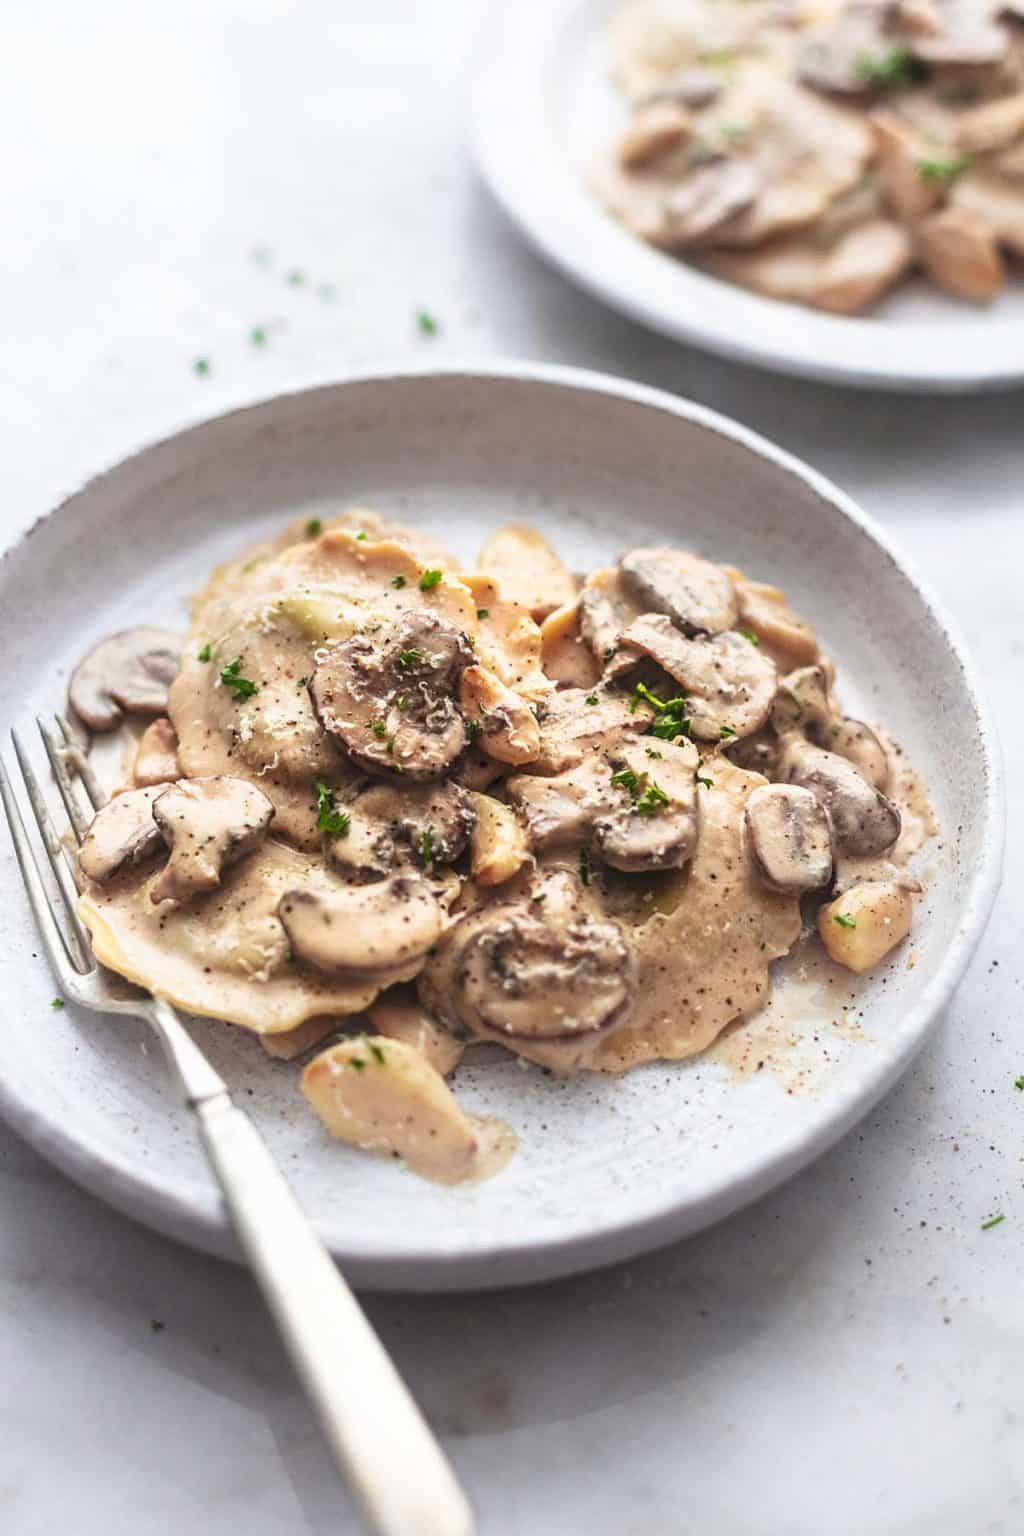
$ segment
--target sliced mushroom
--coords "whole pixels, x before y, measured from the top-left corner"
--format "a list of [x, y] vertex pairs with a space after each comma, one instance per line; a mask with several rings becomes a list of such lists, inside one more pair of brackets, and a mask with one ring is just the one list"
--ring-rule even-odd
[[423, 957], [444, 931], [446, 918], [428, 884], [419, 877], [397, 876], [367, 886], [351, 887], [341, 886], [329, 892], [301, 889], [284, 892], [277, 912], [287, 934], [295, 957], [328, 974], [350, 972], [370, 975], [407, 966]]
[[545, 674], [562, 687], [591, 688], [599, 678], [601, 669], [581, 632], [581, 604], [579, 598], [551, 613], [541, 624], [542, 642], [542, 663]]
[[620, 559], [623, 584], [643, 610], [667, 615], [685, 634], [716, 633], [732, 629], [737, 621], [738, 605], [733, 582], [723, 568], [688, 552], [668, 547], [635, 548]]
[[557, 776], [516, 775], [505, 781], [509, 800], [524, 824], [530, 847], [537, 852], [555, 847], [576, 845], [587, 840], [598, 814], [609, 807], [610, 770], [603, 756], [594, 754], [577, 766]]
[[900, 835], [901, 819], [899, 810], [866, 780], [855, 766], [845, 758], [795, 737], [786, 744], [781, 766], [786, 781], [808, 789], [830, 815], [836, 851], [856, 855], [878, 854], [892, 846]]
[[576, 594], [575, 582], [566, 567], [547, 541], [537, 530], [525, 525], [508, 525], [492, 536], [481, 550], [477, 564], [478, 571], [491, 576], [498, 584], [502, 597], [522, 605], [538, 623], [562, 605], [572, 602]]
[[934, 282], [954, 295], [974, 302], [985, 303], [995, 298], [1005, 285], [1006, 270], [994, 235], [980, 220], [961, 208], [947, 207], [923, 220], [917, 228], [917, 251], [920, 262]]
[[776, 775], [780, 758], [780, 747], [778, 735], [768, 726], [750, 735], [742, 738], [728, 738], [722, 742], [722, 750], [733, 763], [749, 771], [757, 772], [772, 780]]
[[799, 51], [797, 66], [799, 79], [816, 90], [856, 101], [868, 100], [873, 94], [871, 61], [888, 57], [894, 50], [894, 39], [886, 31], [885, 5], [852, 5], [842, 11], [832, 26], [816, 28]]
[[745, 811], [746, 831], [755, 866], [763, 882], [772, 890], [786, 894], [822, 889], [830, 883], [833, 867], [832, 838], [828, 812], [809, 790], [794, 785], [770, 784], [755, 789], [748, 799]]
[[588, 647], [598, 668], [610, 679], [622, 676], [634, 668], [641, 659], [640, 653], [629, 647], [623, 647], [621, 641], [622, 630], [638, 613], [637, 606], [624, 597], [620, 573], [600, 571], [587, 581], [579, 595], [579, 626], [581, 638]]
[[690, 114], [681, 102], [661, 100], [637, 107], [618, 145], [619, 162], [625, 170], [633, 170], [650, 164], [686, 142], [693, 125]]
[[707, 244], [739, 215], [751, 208], [762, 189], [762, 177], [750, 160], [724, 156], [698, 166], [680, 183], [665, 194], [662, 204], [663, 241], [674, 249], [682, 249]]
[[627, 746], [610, 758], [609, 772], [614, 801], [612, 808], [599, 814], [594, 823], [595, 843], [604, 861], [621, 872], [636, 873], [682, 868], [693, 856], [698, 836], [697, 786], [698, 752], [692, 742], [658, 742], [656, 746]]
[[452, 781], [436, 784], [396, 786], [376, 784], [356, 797], [348, 806], [349, 825], [344, 835], [328, 838], [327, 856], [335, 869], [360, 879], [379, 879], [394, 871], [399, 861], [401, 845], [424, 868], [450, 864], [457, 859], [466, 847], [476, 819], [472, 795]]
[[449, 955], [440, 954], [421, 978], [421, 994], [429, 1007], [434, 993], [431, 972], [452, 981], [442, 988], [441, 1009], [474, 1032], [533, 1041], [567, 1039], [606, 1030], [625, 1018], [636, 992], [635, 957], [618, 923], [594, 916], [587, 906], [580, 882], [565, 869], [551, 872], [520, 899], [484, 909], [459, 923], [444, 948], [451, 946]]
[[1008, 30], [994, 19], [991, 7], [980, 6], [976, 0], [942, 0], [936, 7], [941, 25], [938, 31], [909, 33], [907, 44], [914, 58], [931, 66], [964, 66], [972, 70], [998, 64], [1007, 56], [1010, 41]]
[[472, 878], [479, 886], [488, 887], [502, 884], [518, 873], [529, 857], [529, 848], [523, 828], [510, 807], [488, 795], [476, 794], [472, 797], [477, 815], [470, 842], [470, 870]]
[[111, 731], [120, 724], [124, 714], [152, 716], [166, 715], [169, 689], [179, 670], [181, 636], [173, 632], [156, 628], [137, 628], [120, 632], [101, 642], [89, 652], [73, 673], [69, 684], [69, 701], [73, 712], [95, 732]]
[[858, 314], [874, 305], [902, 279], [913, 265], [914, 249], [910, 234], [901, 225], [886, 219], [876, 219], [845, 234], [822, 264], [809, 299], [815, 306], [838, 314]]
[[967, 214], [1003, 246], [1018, 256], [1024, 256], [1024, 187], [984, 170], [974, 170], [958, 178], [953, 188], [950, 200], [953, 207]]
[[500, 762], [518, 766], [530, 762], [539, 753], [540, 733], [535, 713], [519, 694], [504, 685], [493, 673], [478, 665], [470, 665], [463, 670], [460, 683], [460, 703], [465, 716], [479, 731], [477, 742], [484, 754]]
[[161, 717], [153, 721], [145, 730], [140, 738], [133, 767], [133, 783], [139, 787], [147, 787], [175, 782], [181, 775], [177, 757], [177, 735], [169, 719]]
[[730, 631], [708, 638], [688, 639], [680, 635], [665, 615], [644, 615], [628, 628], [623, 639], [643, 650], [679, 683], [685, 691], [692, 735], [702, 741], [716, 742], [753, 733], [768, 719], [776, 691], [777, 675], [774, 663], [743, 635]]
[[698, 67], [685, 69], [668, 78], [644, 96], [637, 104], [641, 107], [677, 103], [692, 109], [699, 109], [712, 103], [721, 93], [723, 85], [722, 76], [712, 70]]
[[739, 607], [739, 627], [753, 633], [779, 664], [790, 667], [817, 661], [818, 645], [814, 630], [791, 611], [784, 593], [774, 586], [746, 579], [737, 572], [734, 577]]
[[849, 760], [872, 787], [884, 793], [888, 789], [891, 776], [888, 754], [875, 732], [863, 722], [850, 717], [843, 717], [812, 726], [810, 734], [818, 745]]
[[249, 781], [223, 776], [181, 780], [155, 797], [151, 813], [160, 834], [171, 851], [167, 865], [151, 889], [151, 899], [155, 904], [165, 900], [183, 901], [220, 885], [222, 871], [255, 849], [261, 843], [276, 812], [272, 802]]
[[654, 715], [653, 709], [643, 701], [638, 702], [626, 694], [601, 686], [590, 692], [582, 689], [565, 689], [553, 694], [540, 714], [540, 751], [530, 766], [533, 774], [556, 775], [578, 766], [595, 747], [611, 746], [627, 737], [639, 735], [646, 731]]
[[794, 729], [804, 730], [811, 726], [827, 724], [832, 719], [833, 711], [829, 697], [828, 681], [823, 666], [814, 665], [796, 669], [780, 679], [771, 715], [772, 724], [779, 733]]
[[1002, 149], [1024, 137], [1024, 91], [980, 104], [959, 116], [957, 137], [959, 148], [968, 153], [982, 153]]
[[451, 625], [427, 612], [409, 611], [377, 635], [358, 634], [330, 650], [314, 671], [308, 685], [313, 707], [322, 728], [338, 739], [352, 760], [377, 773], [426, 782], [442, 777], [462, 752], [467, 742], [466, 725], [453, 699], [463, 672], [474, 658], [465, 637]]
[[123, 792], [116, 796], [95, 815], [79, 850], [78, 859], [81, 870], [91, 880], [104, 884], [126, 868], [141, 864], [164, 849], [160, 831], [153, 818], [153, 800], [163, 791], [164, 785]]

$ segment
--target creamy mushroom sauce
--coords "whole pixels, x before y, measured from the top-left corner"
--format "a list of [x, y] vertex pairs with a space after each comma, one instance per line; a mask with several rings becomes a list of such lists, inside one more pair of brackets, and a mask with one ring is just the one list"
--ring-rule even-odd
[[658, 545], [627, 550], [616, 564], [575, 579], [535, 529], [512, 526], [493, 536], [480, 555], [485, 572], [466, 572], [434, 542], [361, 508], [329, 520], [305, 519], [217, 571], [196, 599], [177, 674], [157, 698], [174, 636], [130, 630], [90, 652], [71, 682], [71, 710], [93, 724], [91, 762], [111, 768], [130, 744], [133, 766], [83, 844], [81, 912], [102, 963], [186, 1009], [255, 1031], [276, 1059], [306, 1058], [302, 1089], [330, 1134], [400, 1159], [427, 1178], [452, 1184], [496, 1173], [515, 1147], [509, 1127], [465, 1114], [446, 1083], [470, 1043], [490, 1042], [548, 1070], [620, 1073], [645, 1062], [693, 1057], [769, 996], [772, 963], [797, 945], [822, 944], [831, 962], [857, 973], [881, 961], [906, 935], [919, 885], [905, 867], [936, 829], [923, 785], [886, 734], [843, 715], [834, 698], [834, 668], [780, 591], [694, 553]]
[[629, 0], [612, 20], [612, 75], [629, 109], [628, 126], [594, 172], [594, 188], [613, 214], [642, 239], [763, 294], [849, 315], [867, 310], [916, 270], [956, 298], [987, 303], [1003, 289], [1012, 262], [1024, 255], [1024, 5], [998, 0]]

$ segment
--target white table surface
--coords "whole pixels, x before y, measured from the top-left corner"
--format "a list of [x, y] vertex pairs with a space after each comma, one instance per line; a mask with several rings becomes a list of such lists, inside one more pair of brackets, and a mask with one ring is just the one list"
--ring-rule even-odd
[[[1024, 873], [1021, 572], [1024, 567], [1024, 395], [963, 402], [872, 397], [760, 375], [653, 338], [582, 297], [528, 253], [473, 178], [462, 137], [466, 62], [479, 3], [462, 0], [179, 0], [172, 8], [141, 0], [7, 0], [0, 13], [0, 162], [3, 168], [0, 533], [5, 540], [105, 464], [197, 417], [280, 389], [394, 359], [530, 357], [589, 365], [667, 387], [733, 414], [824, 469], [881, 518], [958, 615], [998, 704], [1009, 768], [1010, 824], [1005, 892], [954, 1007], [913, 1070], [864, 1126], [779, 1194], [698, 1238], [616, 1270], [528, 1292], [469, 1298], [368, 1298], [369, 1311], [447, 1443], [481, 1511], [481, 1536], [973, 1536], [1024, 1530], [1024, 1134], [1021, 918], [1014, 885]], [[79, 1192], [0, 1126], [0, 1529], [8, 1536], [202, 1533], [206, 1536], [350, 1533], [355, 1528], [255, 1291], [243, 1272], [172, 1246]], [[439, 318], [441, 335], [421, 337], [412, 316], [423, 305]], [[251, 326], [268, 329], [265, 348], [248, 341]]]

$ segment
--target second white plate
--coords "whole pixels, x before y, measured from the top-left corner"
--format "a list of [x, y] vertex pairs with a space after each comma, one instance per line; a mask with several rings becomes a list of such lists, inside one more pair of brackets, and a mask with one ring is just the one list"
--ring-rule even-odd
[[574, 281], [604, 301], [657, 331], [770, 369], [855, 385], [933, 392], [966, 392], [1005, 387], [1024, 380], [1024, 282], [1017, 280], [990, 308], [975, 308], [938, 293], [923, 282], [913, 282], [869, 317], [837, 317], [755, 295], [708, 275], [646, 245], [618, 225], [586, 190], [585, 175], [622, 120], [622, 109], [608, 81], [606, 37], [608, 20], [622, 0], [524, 0], [495, 10], [484, 29], [474, 75], [473, 135], [478, 167], [505, 210], [540, 251]]

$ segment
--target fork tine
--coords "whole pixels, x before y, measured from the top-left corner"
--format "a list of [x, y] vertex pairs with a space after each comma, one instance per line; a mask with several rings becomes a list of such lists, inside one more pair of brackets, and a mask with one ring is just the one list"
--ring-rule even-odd
[[68, 951], [67, 943], [51, 909], [35, 860], [20, 811], [1, 757], [0, 758], [0, 794], [10, 829], [16, 855], [44, 947], [59, 982], [65, 989], [71, 990], [78, 973]]
[[65, 716], [58, 713], [55, 717], [66, 745], [77, 749], [76, 769], [94, 810], [98, 811], [108, 803], [110, 797], [102, 787], [71, 725]]
[[28, 756], [17, 733], [12, 730], [11, 737], [33, 811], [62, 896], [71, 931], [64, 935], [73, 962], [83, 973], [92, 968], [87, 956], [90, 952], [89, 942], [77, 914], [77, 894], [76, 873], [68, 852], [58, 835]]
[[64, 742], [58, 741], [49, 722], [38, 716], [36, 721], [46, 749], [52, 772], [66, 809], [76, 840], [81, 843], [88, 829], [89, 819], [85, 815], [74, 789], [63, 753]]

